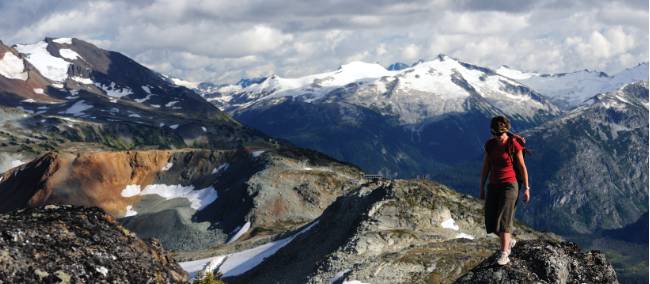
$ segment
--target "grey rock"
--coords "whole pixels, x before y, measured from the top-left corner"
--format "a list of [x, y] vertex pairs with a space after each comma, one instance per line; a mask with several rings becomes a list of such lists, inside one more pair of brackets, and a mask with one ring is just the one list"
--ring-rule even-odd
[[[357, 280], [367, 283], [425, 283], [436, 282], [449, 283], [492, 254], [498, 242], [494, 235], [486, 235], [483, 225], [482, 204], [479, 200], [458, 193], [442, 185], [424, 180], [388, 180], [367, 183], [340, 197], [325, 210], [314, 227], [298, 236], [294, 240], [251, 270], [241, 275], [223, 279], [228, 283], [331, 283], [340, 283], [344, 280]], [[556, 239], [553, 235], [536, 232], [517, 223], [517, 239]]]
[[517, 243], [510, 256], [510, 263], [504, 266], [500, 266], [496, 263], [497, 253], [482, 262], [470, 271], [458, 279], [455, 283], [576, 283], [618, 283], [616, 274], [612, 266], [607, 260], [604, 254], [598, 251], [582, 252], [575, 243], [549, 240], [525, 240]]
[[99, 208], [88, 208], [63, 205], [56, 208], [31, 208], [0, 215], [0, 283], [187, 283], [187, 275], [170, 255], [161, 246], [156, 239], [143, 241], [113, 221], [112, 217]]

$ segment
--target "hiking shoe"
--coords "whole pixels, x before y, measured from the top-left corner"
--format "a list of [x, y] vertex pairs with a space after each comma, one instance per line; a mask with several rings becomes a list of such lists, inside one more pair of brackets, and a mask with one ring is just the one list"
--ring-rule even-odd
[[497, 260], [497, 264], [502, 266], [508, 264], [510, 261], [508, 255], [509, 257], [509, 253], [504, 251], [502, 251], [499, 258]]

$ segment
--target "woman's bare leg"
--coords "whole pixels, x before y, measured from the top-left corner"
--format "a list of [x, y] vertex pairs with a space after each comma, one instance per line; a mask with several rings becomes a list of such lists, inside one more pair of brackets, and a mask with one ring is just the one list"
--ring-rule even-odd
[[507, 251], [511, 248], [509, 247], [510, 245], [511, 233], [505, 232], [504, 232], [499, 233], [499, 234], [501, 242], [501, 251]]

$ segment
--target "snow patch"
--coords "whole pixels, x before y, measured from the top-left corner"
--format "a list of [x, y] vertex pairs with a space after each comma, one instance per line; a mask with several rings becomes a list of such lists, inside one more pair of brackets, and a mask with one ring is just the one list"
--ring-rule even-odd
[[171, 107], [180, 101], [171, 101], [169, 102], [166, 104], [165, 103], [165, 107]]
[[67, 109], [63, 114], [70, 114], [76, 116], [80, 116], [84, 114], [83, 112], [93, 107], [92, 106], [87, 104], [82, 100], [79, 100], [74, 104]]
[[59, 54], [63, 57], [67, 59], [72, 60], [80, 59], [81, 57], [79, 54], [74, 51], [70, 49], [60, 49], [59, 52]]
[[34, 87], [33, 92], [37, 94], [44, 95], [45, 93], [44, 94], [44, 89], [40, 88], [35, 88]]
[[138, 114], [130, 114], [127, 116], [136, 118], [140, 118], [142, 117]]
[[472, 235], [464, 233], [460, 233], [458, 234], [457, 234], [455, 238], [463, 238], [473, 240], [476, 238]]
[[12, 160], [10, 164], [10, 168], [14, 168], [22, 165], [26, 163], [28, 161], [16, 160]]
[[161, 171], [168, 171], [173, 165], [173, 163], [172, 162], [168, 162], [162, 169], [161, 167]]
[[27, 103], [35, 103], [37, 102], [33, 99], [25, 99], [20, 102]]
[[178, 128], [179, 124], [176, 124], [168, 126], [172, 129], [174, 129], [174, 130]]
[[459, 226], [455, 224], [455, 221], [451, 218], [450, 218], [445, 221], [441, 223], [441, 227], [448, 229], [455, 230], [459, 230]]
[[351, 269], [345, 269], [345, 270], [337, 272], [334, 277], [330, 279], [329, 284], [332, 284], [336, 282], [340, 279], [347, 273], [351, 271]]
[[216, 168], [215, 167], [211, 173], [212, 174], [216, 174], [223, 171], [228, 170], [226, 169], [230, 166], [229, 165], [230, 164], [226, 163], [223, 164]]
[[187, 186], [177, 185], [155, 184], [147, 185], [142, 191], [140, 185], [127, 185], [120, 194], [124, 197], [130, 197], [138, 195], [142, 196], [145, 195], [158, 195], [168, 200], [176, 198], [186, 198], [190, 203], [190, 207], [196, 210], [201, 210], [213, 202], [217, 199], [217, 192], [213, 187], [209, 187], [197, 190], [196, 191], [192, 185]]
[[125, 213], [124, 217], [128, 217], [137, 215], [137, 211], [134, 210], [132, 206], [133, 205], [127, 205], [126, 209], [126, 213]]
[[141, 103], [142, 103], [150, 99], [152, 95], [150, 94], [148, 94], [145, 98], [141, 99], [134, 99], [136, 102]]
[[256, 150], [258, 151], [253, 151], [252, 154], [253, 157], [258, 157], [266, 151], [264, 150]]
[[[116, 86], [115, 82], [111, 82], [110, 86], [106, 86], [102, 84], [97, 84], [95, 85], [104, 90], [105, 94], [113, 98], [119, 98], [130, 95], [133, 93], [131, 89], [127, 87], [122, 88], [117, 86]], [[116, 101], [112, 101], [110, 102], [114, 102]]]
[[208, 258], [184, 262], [179, 263], [182, 268], [190, 274], [190, 279], [202, 275], [207, 271], [211, 271], [218, 267], [223, 276], [227, 277], [239, 275], [253, 268], [262, 262], [266, 258], [272, 255], [290, 242], [296, 237], [306, 232], [320, 222], [318, 220], [293, 235], [286, 238], [270, 242], [256, 247], [233, 253], [225, 255], [221, 255]]
[[70, 63], [60, 58], [51, 55], [46, 49], [48, 45], [46, 42], [42, 41], [35, 44], [27, 45], [16, 45], [16, 50], [25, 55], [25, 58], [38, 69], [41, 74], [52, 81], [59, 82], [65, 81], [68, 76], [67, 72], [69, 67]]
[[53, 40], [53, 42], [61, 44], [67, 44], [71, 45], [72, 43], [72, 38], [68, 38], [64, 37], [62, 38], [58, 38]]
[[141, 189], [140, 185], [132, 184], [126, 186], [121, 193], [121, 196], [124, 197], [132, 197], [140, 194], [141, 190]]
[[7, 51], [4, 55], [0, 60], [0, 75], [10, 79], [27, 80], [28, 74], [24, 69], [24, 64], [23, 60], [18, 57], [11, 52]]
[[229, 244], [235, 241], [248, 231], [250, 228], [250, 221], [247, 221], [243, 226], [239, 227], [236, 229], [234, 230], [238, 230], [236, 234], [229, 240], [228, 239], [227, 244]]
[[83, 84], [92, 85], [94, 83], [90, 78], [86, 78], [77, 76], [74, 76], [70, 78], [79, 83]]
[[200, 128], [204, 131], [202, 132], [207, 132], [207, 128], [203, 126]]

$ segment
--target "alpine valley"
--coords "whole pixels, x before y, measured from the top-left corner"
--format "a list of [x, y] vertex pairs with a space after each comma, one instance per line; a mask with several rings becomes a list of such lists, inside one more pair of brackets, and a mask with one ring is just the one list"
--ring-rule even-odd
[[[639, 258], [611, 254], [648, 245], [646, 240], [620, 236], [647, 223], [648, 143], [648, 100], [647, 63], [615, 76], [596, 74], [603, 83], [590, 89], [582, 85], [591, 80], [568, 80], [593, 76], [594, 72], [544, 75], [503, 68], [496, 71], [443, 56], [411, 65], [393, 64], [388, 69], [376, 64], [352, 62], [334, 71], [297, 78], [268, 77], [242, 80], [233, 85], [194, 84], [158, 73], [117, 52], [105, 50], [77, 38], [48, 38], [33, 44], [0, 45], [0, 277], [10, 282], [185, 282], [214, 272], [227, 283], [403, 283], [539, 282], [543, 283], [635, 281], [648, 270], [628, 265]], [[533, 202], [521, 209], [511, 267], [491, 268], [498, 239], [484, 233], [481, 201], [474, 197], [487, 121], [500, 113], [512, 118], [515, 128], [529, 139]], [[596, 251], [584, 251], [555, 233], [580, 241], [589, 250], [613, 239], [621, 245], [609, 247], [606, 255]], [[566, 96], [566, 89], [596, 91], [577, 104]], [[366, 173], [380, 173], [389, 179], [370, 178]], [[144, 242], [138, 238], [159, 239]]]

